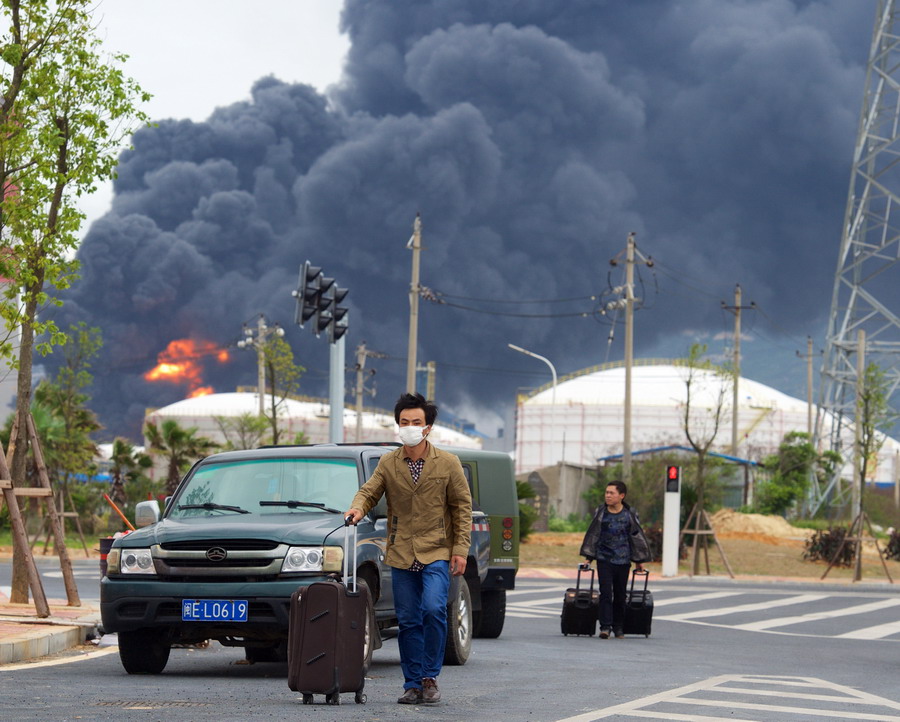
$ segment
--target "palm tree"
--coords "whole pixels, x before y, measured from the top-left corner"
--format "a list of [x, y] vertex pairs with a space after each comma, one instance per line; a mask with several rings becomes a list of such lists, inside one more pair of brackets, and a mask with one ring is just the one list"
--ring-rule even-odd
[[136, 451], [135, 446], [125, 439], [118, 437], [113, 441], [110, 458], [110, 474], [112, 478], [111, 498], [122, 507], [126, 502], [125, 481], [133, 481], [141, 476], [142, 471], [152, 466], [152, 461], [148, 455], [141, 452]]
[[175, 420], [169, 419], [162, 422], [160, 428], [154, 423], [148, 423], [143, 431], [149, 444], [149, 453], [153, 456], [160, 456], [166, 458], [167, 466], [166, 493], [173, 494], [183, 474], [193, 463], [217, 448], [216, 442], [205, 437], [196, 436], [197, 427], [182, 428]]

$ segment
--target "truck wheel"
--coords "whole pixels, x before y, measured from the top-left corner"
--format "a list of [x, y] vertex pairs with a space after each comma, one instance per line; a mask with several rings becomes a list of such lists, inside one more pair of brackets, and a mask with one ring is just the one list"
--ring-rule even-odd
[[456, 596], [448, 603], [447, 616], [447, 639], [445, 648], [444, 665], [461, 665], [465, 664], [471, 652], [472, 634], [472, 610], [470, 589], [464, 579], [460, 579]]
[[481, 591], [481, 611], [475, 613], [475, 637], [482, 638], [496, 638], [500, 636], [505, 622], [506, 600], [506, 589]]
[[156, 630], [141, 629], [137, 630], [117, 633], [120, 659], [124, 668], [128, 674], [160, 674], [166, 666], [170, 654], [171, 644], [159, 640], [162, 633]]
[[373, 652], [376, 642], [374, 637], [378, 634], [375, 622], [373, 597], [369, 586], [364, 580], [360, 579], [359, 586], [366, 598], [366, 620], [364, 638], [364, 651], [363, 674], [367, 673], [371, 665]]

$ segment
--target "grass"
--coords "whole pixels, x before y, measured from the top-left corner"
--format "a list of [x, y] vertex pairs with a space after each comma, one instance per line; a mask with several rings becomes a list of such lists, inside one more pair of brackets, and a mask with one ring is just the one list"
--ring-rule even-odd
[[[81, 538], [76, 534], [67, 529], [65, 540], [66, 547], [70, 557], [74, 559], [93, 558], [99, 559], [99, 545], [98, 538], [107, 534], [85, 534], [85, 541], [88, 551], [86, 555]], [[0, 533], [0, 555], [8, 555], [12, 553], [12, 533], [10, 529], [2, 529]], [[42, 534], [32, 548], [36, 558], [44, 555], [55, 556], [55, 550], [52, 542], [44, 552], [44, 537]]]
[[[795, 539], [780, 539], [756, 534], [732, 532], [717, 534], [718, 538], [734, 574], [739, 575], [806, 578], [811, 580], [820, 578], [827, 568], [827, 563], [804, 561], [802, 557], [804, 546], [802, 541]], [[574, 567], [584, 559], [577, 554], [584, 534], [545, 532], [532, 534], [520, 547], [520, 563], [524, 566]], [[863, 581], [887, 581], [875, 550], [865, 550], [863, 557]], [[708, 554], [710, 570], [713, 575], [728, 574], [718, 550], [710, 539]], [[833, 567], [826, 579], [853, 579], [853, 569]], [[886, 561], [887, 566], [892, 578], [900, 583], [900, 561]], [[689, 573], [690, 567], [688, 560], [681, 560], [679, 568], [680, 573]], [[700, 574], [706, 574], [705, 558], [700, 551]], [[660, 573], [660, 563], [645, 565], [652, 571]]]

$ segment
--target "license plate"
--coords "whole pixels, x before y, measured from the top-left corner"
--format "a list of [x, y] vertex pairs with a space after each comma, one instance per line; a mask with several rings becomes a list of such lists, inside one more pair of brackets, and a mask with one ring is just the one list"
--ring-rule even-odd
[[182, 600], [182, 621], [213, 621], [246, 622], [248, 618], [248, 610], [249, 606], [247, 600], [225, 600], [201, 599], [197, 600]]

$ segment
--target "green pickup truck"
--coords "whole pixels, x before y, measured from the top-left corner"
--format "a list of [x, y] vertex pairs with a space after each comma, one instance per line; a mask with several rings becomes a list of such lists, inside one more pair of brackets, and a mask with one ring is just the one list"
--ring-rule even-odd
[[[135, 512], [140, 529], [116, 540], [108, 554], [108, 572], [101, 581], [101, 618], [104, 633], [117, 633], [121, 662], [129, 674], [158, 674], [165, 668], [172, 645], [214, 639], [224, 645], [244, 647], [247, 659], [256, 662], [285, 660], [290, 596], [298, 588], [342, 573], [343, 513], [384, 454], [396, 444], [325, 444], [321, 445], [272, 447], [216, 454], [203, 459], [190, 470], [167, 503], [161, 520], [156, 502], [141, 502]], [[451, 584], [445, 663], [465, 664], [474, 637], [499, 637], [505, 620], [506, 590], [513, 588], [518, 564], [518, 507], [511, 459], [503, 453], [448, 448], [459, 456], [473, 494], [472, 542], [465, 576]], [[358, 524], [357, 575], [368, 586], [373, 603], [367, 637], [367, 660], [381, 644], [379, 631], [397, 626], [390, 584], [391, 568], [385, 565], [386, 507], [384, 499]]]

